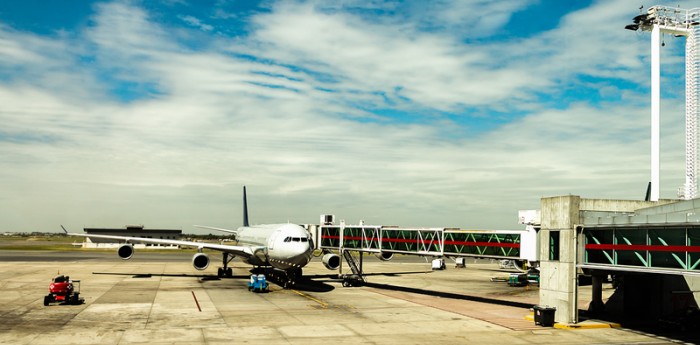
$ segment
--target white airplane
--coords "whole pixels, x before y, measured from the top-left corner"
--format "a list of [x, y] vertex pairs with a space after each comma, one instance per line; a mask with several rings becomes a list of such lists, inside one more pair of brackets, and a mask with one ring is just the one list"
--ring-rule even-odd
[[[62, 226], [67, 235], [118, 240], [125, 242], [118, 249], [118, 255], [125, 260], [130, 259], [135, 251], [132, 243], [149, 243], [195, 247], [199, 251], [192, 257], [192, 264], [196, 270], [204, 270], [208, 268], [210, 261], [209, 256], [201, 251], [205, 248], [222, 252], [223, 258], [223, 267], [218, 268], [218, 276], [233, 276], [232, 268], [227, 266], [234, 257], [240, 257], [242, 261], [257, 268], [273, 268], [273, 274], [280, 273], [282, 284], [285, 288], [292, 286], [302, 275], [302, 269], [311, 260], [314, 248], [313, 242], [310, 234], [304, 227], [294, 224], [270, 224], [250, 226], [248, 220], [246, 190], [244, 185], [243, 190], [243, 226], [235, 230], [208, 227], [204, 228], [235, 233], [238, 245], [231, 245], [204, 243], [187, 241], [120, 236], [70, 233]], [[340, 264], [340, 257], [335, 254], [326, 254], [323, 259], [324, 265], [329, 269], [337, 269]]]

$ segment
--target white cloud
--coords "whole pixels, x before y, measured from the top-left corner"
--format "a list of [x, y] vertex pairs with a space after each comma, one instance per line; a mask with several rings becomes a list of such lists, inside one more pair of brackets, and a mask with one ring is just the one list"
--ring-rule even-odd
[[439, 33], [421, 32], [404, 24], [398, 25], [388, 25], [368, 22], [359, 17], [343, 13], [332, 13], [319, 12], [312, 6], [285, 3], [276, 8], [273, 13], [258, 16], [255, 21], [258, 27], [254, 37], [260, 44], [261, 49], [253, 52], [276, 61], [308, 66], [314, 71], [333, 76], [341, 83], [330, 86], [339, 91], [367, 93], [381, 92], [397, 102], [406, 97], [416, 103], [435, 109], [452, 110], [461, 104], [487, 104], [497, 102], [518, 93], [520, 89], [540, 86], [541, 82], [525, 69], [503, 69], [489, 64], [489, 51], [478, 45], [464, 46], [454, 37], [447, 37]]
[[486, 0], [441, 0], [443, 1], [417, 2], [414, 14], [421, 24], [429, 27], [444, 28], [448, 29], [466, 37], [477, 37], [497, 35], [510, 20], [515, 13], [536, 2], [535, 0], [517, 1], [501, 1], [497, 2]]
[[214, 26], [203, 23], [202, 21], [195, 17], [187, 15], [183, 15], [185, 16], [180, 16], [180, 19], [184, 22], [191, 26], [198, 28], [203, 31], [208, 32], [212, 31]]

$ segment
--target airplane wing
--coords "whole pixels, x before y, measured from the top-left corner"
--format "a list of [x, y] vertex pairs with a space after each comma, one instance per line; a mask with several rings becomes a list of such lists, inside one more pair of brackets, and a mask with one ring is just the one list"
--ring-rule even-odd
[[149, 243], [156, 244], [175, 245], [188, 247], [192, 247], [200, 249], [209, 249], [224, 252], [241, 257], [248, 258], [256, 254], [258, 251], [265, 250], [265, 247], [260, 247], [238, 246], [207, 243], [189, 241], [162, 239], [158, 239], [134, 237], [123, 236], [105, 235], [78, 233], [70, 233], [62, 226], [61, 226], [66, 234], [72, 236], [77, 236], [93, 238], [111, 239], [125, 242], [126, 243]]
[[199, 228], [212, 230], [230, 233], [237, 235], [238, 233], [238, 231], [237, 230], [233, 230], [222, 228], [213, 227], [200, 225], [194, 225], [194, 226]]

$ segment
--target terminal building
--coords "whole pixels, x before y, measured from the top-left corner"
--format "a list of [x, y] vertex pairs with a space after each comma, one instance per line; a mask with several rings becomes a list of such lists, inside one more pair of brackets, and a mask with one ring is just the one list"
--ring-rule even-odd
[[[700, 199], [684, 200], [637, 201], [629, 200], [588, 199], [573, 195], [541, 198], [541, 221], [539, 234], [540, 248], [540, 304], [556, 308], [555, 321], [559, 323], [572, 324], [579, 322], [579, 309], [586, 306], [578, 306], [579, 280], [581, 276], [591, 277], [592, 285], [591, 303], [587, 311], [593, 315], [613, 315], [629, 321], [648, 321], [697, 309], [700, 296]], [[605, 302], [602, 297], [602, 283], [612, 278], [615, 282], [615, 292]]]
[[[129, 225], [124, 228], [84, 228], [85, 234], [108, 235], [144, 238], [179, 240], [182, 236], [182, 229], [146, 229], [143, 225], [133, 226]], [[86, 237], [82, 245], [83, 248], [117, 248], [122, 244], [117, 241], [108, 239]], [[177, 249], [180, 247], [176, 245], [150, 244], [133, 244], [137, 248], [166, 249]]]

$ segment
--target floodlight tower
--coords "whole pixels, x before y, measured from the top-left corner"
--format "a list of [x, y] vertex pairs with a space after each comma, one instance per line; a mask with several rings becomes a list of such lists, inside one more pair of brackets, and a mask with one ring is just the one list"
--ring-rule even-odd
[[654, 6], [649, 8], [646, 14], [641, 14], [633, 18], [634, 24], [627, 25], [626, 29], [634, 30], [651, 31], [651, 186], [650, 201], [659, 201], [659, 175], [660, 166], [659, 162], [660, 112], [660, 51], [661, 35], [667, 33], [679, 37], [686, 36], [686, 178], [684, 186], [679, 189], [679, 197], [683, 199], [694, 199], [697, 195], [697, 167], [698, 133], [697, 124], [700, 108], [699, 100], [700, 84], [700, 8], [688, 10], [662, 6]]

